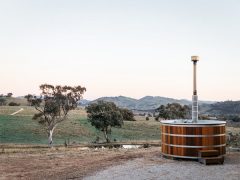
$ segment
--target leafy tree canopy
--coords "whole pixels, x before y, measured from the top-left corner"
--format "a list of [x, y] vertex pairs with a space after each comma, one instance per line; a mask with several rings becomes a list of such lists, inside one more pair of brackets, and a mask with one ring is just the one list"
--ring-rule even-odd
[[128, 109], [124, 108], [120, 108], [120, 111], [122, 115], [124, 120], [127, 121], [136, 121], [134, 117], [134, 115], [132, 111]]
[[8, 97], [12, 97], [13, 93], [9, 93], [5, 96]]
[[190, 107], [186, 105], [183, 106], [177, 103], [173, 103], [171, 104], [167, 104], [166, 106], [162, 105], [158, 108], [157, 107], [156, 112], [158, 112], [159, 113], [158, 118], [169, 119], [186, 119], [190, 117]]
[[36, 97], [32, 96], [34, 95], [28, 94], [23, 97], [26, 98], [30, 106], [32, 105], [32, 101], [35, 97], [36, 100]]
[[87, 106], [86, 108], [88, 115], [88, 120], [92, 123], [90, 124], [96, 128], [96, 129], [101, 130], [104, 134], [106, 141], [106, 142], [110, 142], [109, 134], [111, 134], [111, 127], [121, 127], [123, 124], [123, 117], [119, 108], [113, 103], [111, 102], [99, 101], [96, 103], [94, 103]]
[[71, 110], [75, 109], [77, 106], [77, 102], [82, 98], [82, 94], [86, 91], [86, 87], [77, 86], [73, 87], [69, 86], [55, 86], [47, 84], [44, 84], [40, 86], [41, 94], [41, 98], [34, 97], [30, 97], [34, 99], [31, 100], [32, 105], [39, 111], [33, 117], [33, 119], [38, 121], [46, 130], [48, 134], [49, 141], [49, 145], [52, 145], [52, 138], [53, 132], [57, 124], [67, 119], [68, 112]]

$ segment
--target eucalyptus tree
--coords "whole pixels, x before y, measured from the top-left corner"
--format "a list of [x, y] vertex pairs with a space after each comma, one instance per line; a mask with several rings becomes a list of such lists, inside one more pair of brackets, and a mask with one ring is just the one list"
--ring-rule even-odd
[[33, 119], [38, 121], [38, 123], [42, 125], [46, 131], [48, 135], [48, 138], [49, 146], [53, 146], [53, 134], [54, 130], [59, 123], [67, 119], [69, 111], [70, 111], [76, 108], [77, 106], [78, 101], [82, 98], [82, 96], [86, 90], [86, 88], [85, 87], [77, 86], [73, 87], [69, 86], [55, 86], [48, 84], [43, 84], [39, 86], [41, 91], [41, 96], [40, 98], [34, 97], [32, 100], [32, 104], [38, 112], [38, 113], [34, 114]]
[[120, 108], [119, 108], [112, 102], [98, 101], [98, 102], [90, 104], [86, 108], [88, 115], [88, 120], [92, 123], [90, 124], [96, 128], [96, 129], [100, 130], [104, 133], [104, 137], [105, 137], [107, 143], [111, 142], [110, 141], [109, 135], [111, 134], [111, 127], [121, 127], [123, 124], [123, 117]]
[[12, 94], [11, 92], [7, 94], [6, 97], [12, 97], [13, 93]]
[[190, 107], [186, 105], [183, 106], [177, 103], [174, 103], [170, 104], [165, 105], [167, 106], [162, 105], [154, 111], [158, 112], [158, 118], [169, 119], [184, 119], [189, 118], [190, 114]]
[[[26, 98], [29, 105], [30, 107], [32, 105], [32, 101], [34, 97], [32, 94], [28, 94], [23, 97]], [[36, 98], [36, 97], [35, 96], [35, 98]]]
[[130, 110], [126, 108], [119, 108], [124, 120], [127, 121], [136, 121], [136, 119], [134, 117], [134, 113]]

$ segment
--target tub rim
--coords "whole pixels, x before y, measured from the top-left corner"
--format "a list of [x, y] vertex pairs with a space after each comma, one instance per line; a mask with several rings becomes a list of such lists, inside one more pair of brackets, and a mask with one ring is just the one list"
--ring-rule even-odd
[[226, 123], [226, 121], [214, 120], [198, 120], [198, 122], [196, 123], [191, 122], [191, 120], [187, 119], [178, 119], [176, 120], [163, 120], [159, 121], [162, 123], [160, 124], [166, 125], [164, 124], [169, 125], [177, 125], [192, 126], [207, 125], [205, 126], [210, 125], [225, 125]]

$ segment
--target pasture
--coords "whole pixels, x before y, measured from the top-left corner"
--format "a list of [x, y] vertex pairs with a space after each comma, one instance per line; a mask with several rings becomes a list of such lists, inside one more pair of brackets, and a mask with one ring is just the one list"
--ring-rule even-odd
[[[33, 115], [36, 111], [33, 107], [25, 106], [12, 107], [6, 106], [0, 106], [0, 143], [28, 144], [47, 144], [47, 135], [42, 126], [38, 124], [35, 120], [31, 120]], [[53, 136], [54, 144], [62, 145], [66, 141], [71, 144], [88, 143], [95, 141], [97, 135], [103, 143], [104, 139], [101, 131], [97, 131], [87, 120], [87, 115], [84, 109], [78, 107], [78, 109], [71, 111], [67, 120], [59, 124], [55, 130]], [[112, 132], [111, 137], [112, 140], [116, 139], [118, 141], [143, 141], [160, 140], [160, 123], [156, 121], [152, 118], [148, 121], [144, 120], [146, 118], [136, 117], [137, 121], [124, 121], [124, 124], [122, 128], [112, 128]], [[21, 108], [25, 109], [17, 114], [13, 116], [9, 115]]]

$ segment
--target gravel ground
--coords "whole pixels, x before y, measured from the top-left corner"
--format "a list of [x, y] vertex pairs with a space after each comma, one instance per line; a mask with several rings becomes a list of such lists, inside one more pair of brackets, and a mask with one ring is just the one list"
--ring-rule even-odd
[[166, 159], [161, 157], [143, 158], [138, 158], [134, 160], [129, 161], [123, 164], [108, 168], [108, 169], [98, 172], [93, 175], [83, 178], [86, 180], [92, 180], [101, 179], [108, 180], [112, 179], [117, 180], [126, 180], [130, 179], [133, 180], [138, 179], [136, 180], [146, 179], [151, 180], [155, 179], [174, 180], [240, 180], [240, 153], [233, 153], [226, 156], [224, 165], [212, 165], [206, 166], [195, 161], [186, 161], [174, 160]]

